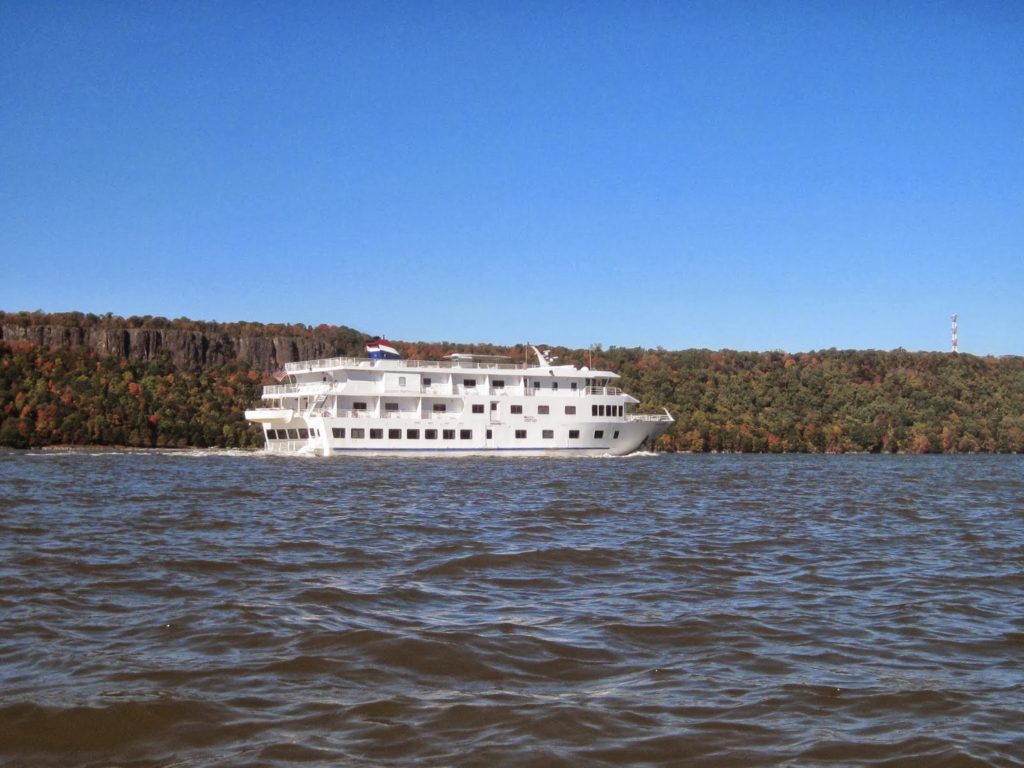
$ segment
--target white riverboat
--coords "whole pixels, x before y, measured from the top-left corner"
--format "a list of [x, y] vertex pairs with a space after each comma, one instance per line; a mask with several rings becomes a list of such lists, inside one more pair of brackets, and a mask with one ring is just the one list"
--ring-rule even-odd
[[246, 419], [262, 425], [268, 452], [325, 456], [352, 454], [373, 455], [622, 455], [651, 447], [655, 438], [674, 421], [667, 410], [662, 414], [638, 414], [631, 409], [640, 401], [613, 385], [617, 373], [558, 363], [535, 346], [536, 364], [519, 366], [506, 357], [455, 353], [438, 362], [404, 360], [385, 339], [367, 345], [368, 359], [347, 357], [288, 363], [276, 377], [283, 383], [264, 387], [262, 406], [245, 412]]

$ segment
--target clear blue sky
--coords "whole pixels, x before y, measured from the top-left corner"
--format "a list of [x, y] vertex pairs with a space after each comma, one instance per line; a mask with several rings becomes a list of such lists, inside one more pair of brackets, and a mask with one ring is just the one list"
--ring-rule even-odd
[[0, 2], [0, 309], [180, 316], [209, 320], [343, 324], [394, 339], [801, 351], [826, 348], [948, 350], [950, 313], [959, 312], [962, 352], [1024, 355], [1024, 3], [1020, 2], [305, 2]]

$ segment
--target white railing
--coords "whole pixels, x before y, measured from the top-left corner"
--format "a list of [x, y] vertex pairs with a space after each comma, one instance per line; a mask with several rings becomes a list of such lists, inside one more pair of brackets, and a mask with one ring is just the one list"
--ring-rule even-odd
[[413, 368], [450, 369], [524, 370], [522, 364], [472, 361], [431, 361], [409, 360], [377, 360], [366, 358], [338, 357], [334, 358], [284, 363], [284, 370], [290, 374], [347, 367], [375, 368], [386, 370]]
[[623, 394], [623, 390], [616, 387], [601, 387], [591, 386], [585, 388], [585, 394], [594, 395], [619, 395]]
[[628, 414], [624, 417], [626, 421], [655, 422], [674, 422], [674, 418], [666, 412], [662, 414]]
[[294, 394], [306, 394], [329, 393], [332, 389], [330, 385], [322, 382], [313, 382], [294, 385], [268, 385], [263, 388], [263, 397], [271, 397]]

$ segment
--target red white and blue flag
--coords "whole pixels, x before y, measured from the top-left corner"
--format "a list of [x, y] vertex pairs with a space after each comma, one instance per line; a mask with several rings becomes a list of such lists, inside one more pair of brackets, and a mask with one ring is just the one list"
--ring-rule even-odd
[[370, 359], [400, 359], [400, 355], [391, 343], [385, 339], [380, 338], [366, 345], [367, 352]]

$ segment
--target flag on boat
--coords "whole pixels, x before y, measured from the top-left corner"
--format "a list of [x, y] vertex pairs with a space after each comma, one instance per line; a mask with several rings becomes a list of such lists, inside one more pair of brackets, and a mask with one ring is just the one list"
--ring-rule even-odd
[[391, 343], [385, 339], [380, 338], [366, 345], [367, 352], [370, 359], [400, 359], [400, 355]]
[[272, 375], [275, 380], [280, 383], [288, 376], [287, 372], [282, 368], [278, 368]]

